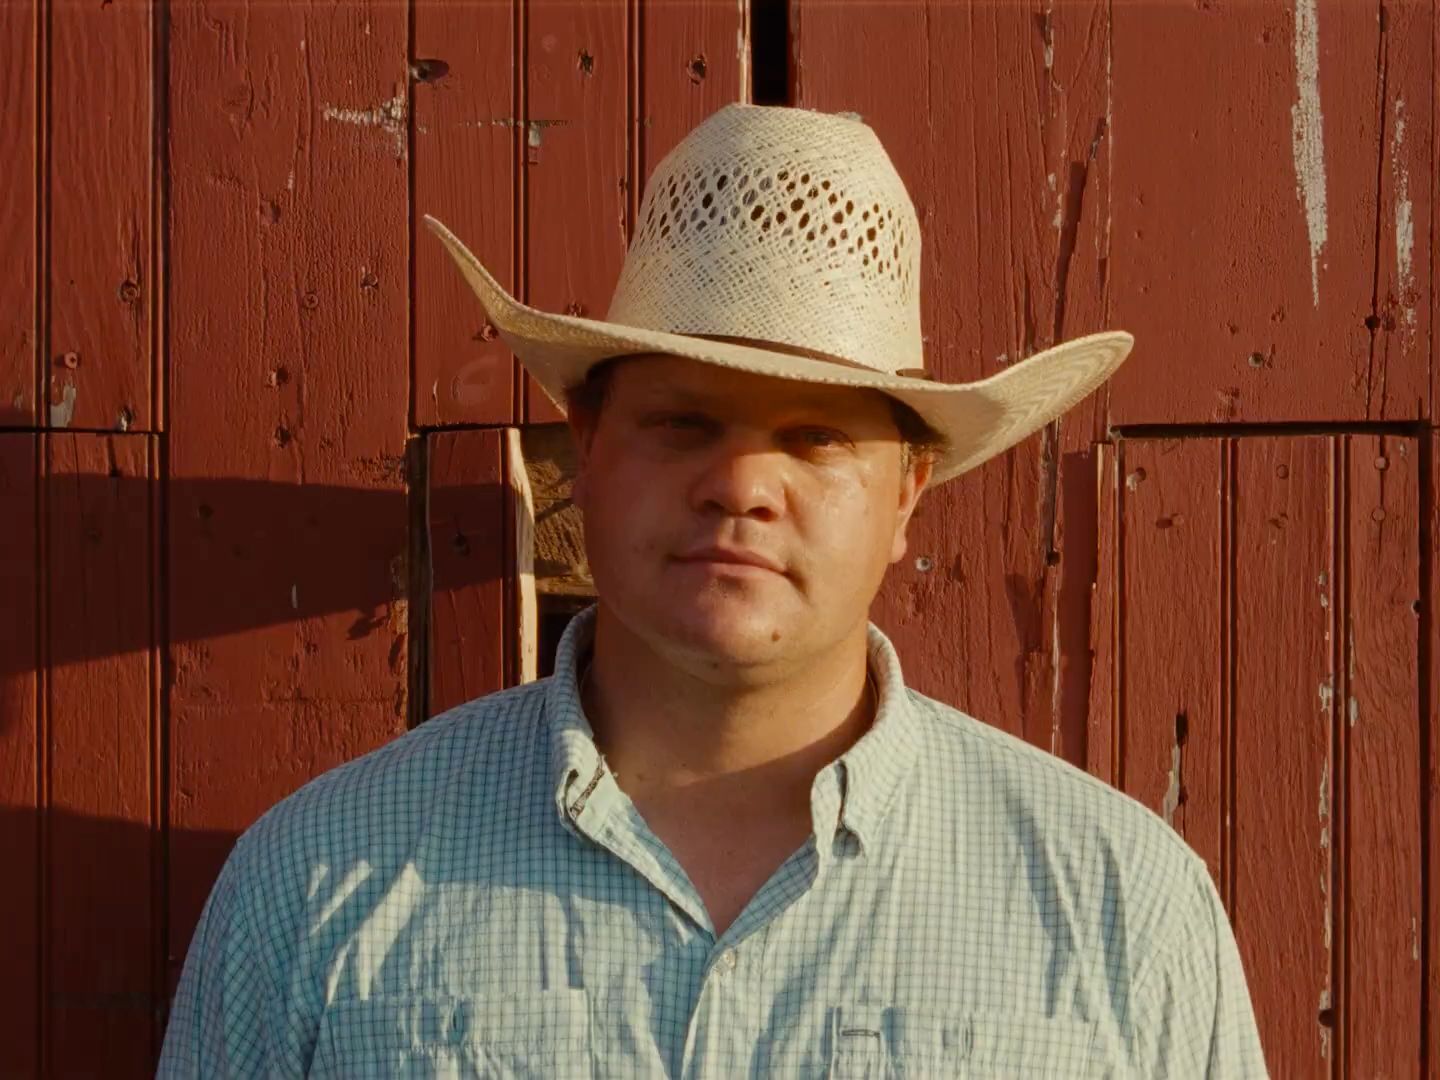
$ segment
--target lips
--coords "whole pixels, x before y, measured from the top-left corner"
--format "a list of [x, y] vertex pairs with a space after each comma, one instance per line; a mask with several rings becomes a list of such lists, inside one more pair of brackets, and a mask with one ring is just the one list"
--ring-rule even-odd
[[758, 568], [780, 574], [784, 573], [783, 566], [763, 555], [746, 550], [717, 547], [710, 547], [687, 552], [677, 557], [678, 562], [698, 562], [728, 564]]

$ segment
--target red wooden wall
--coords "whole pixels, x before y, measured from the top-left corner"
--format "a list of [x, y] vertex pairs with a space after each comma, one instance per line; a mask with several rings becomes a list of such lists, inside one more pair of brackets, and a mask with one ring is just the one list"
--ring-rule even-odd
[[1085, 766], [1154, 807], [1207, 859], [1231, 911], [1276, 1075], [1429, 1075], [1440, 991], [1434, 856], [1436, 521], [1433, 364], [1436, 20], [1433, 0], [875, 2], [651, 0], [279, 4], [14, 1], [0, 6], [0, 248], [0, 781], [1, 924], [10, 928], [0, 1012], [0, 1074], [147, 1075], [195, 918], [234, 837], [286, 792], [442, 709], [518, 678], [515, 500], [505, 427], [555, 419], [418, 220], [443, 218], [523, 297], [550, 309], [603, 315], [648, 170], [712, 109], [777, 82], [793, 104], [862, 114], [888, 145], [923, 217], [926, 337], [941, 378], [978, 378], [1060, 339], [1111, 326], [1137, 334], [1136, 355], [1111, 385], [1042, 435], [928, 497], [876, 610], [918, 687]]

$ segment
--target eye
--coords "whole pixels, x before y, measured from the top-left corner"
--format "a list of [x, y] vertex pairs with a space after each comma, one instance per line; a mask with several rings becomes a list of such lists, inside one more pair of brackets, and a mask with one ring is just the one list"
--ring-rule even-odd
[[852, 442], [844, 433], [835, 429], [819, 427], [808, 427], [795, 430], [792, 434], [793, 438], [807, 448], [818, 450], [849, 446]]

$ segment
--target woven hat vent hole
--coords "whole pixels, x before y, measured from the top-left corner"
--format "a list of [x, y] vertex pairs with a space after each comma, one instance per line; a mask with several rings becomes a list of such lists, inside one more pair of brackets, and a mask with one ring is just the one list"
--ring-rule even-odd
[[801, 228], [805, 228], [810, 222], [810, 214], [807, 212], [801, 215], [797, 225]]
[[800, 211], [804, 205], [804, 200], [801, 198], [796, 198], [790, 202], [790, 209], [793, 211]]
[[767, 231], [770, 229], [772, 220], [770, 217], [766, 217], [762, 223], [762, 230]]
[[847, 200], [845, 207], [845, 213], [848, 215], [853, 213], [854, 207], [853, 201]]
[[759, 220], [764, 213], [764, 209], [763, 205], [756, 205], [750, 215], [751, 221]]
[[712, 204], [714, 198], [712, 194], [706, 194], [702, 200], [702, 207], [707, 208], [708, 209]]
[[876, 239], [876, 230], [873, 226], [867, 230], [866, 235], [868, 240], [873, 241]]
[[716, 179], [716, 187], [717, 191], [723, 191], [727, 184], [729, 179], [729, 177], [721, 173]]
[[743, 206], [748, 206], [754, 203], [757, 196], [755, 190], [752, 189], [744, 194], [741, 201]]
[[821, 187], [826, 190], [829, 190], [831, 183], [828, 179], [821, 181]]
[[783, 224], [786, 220], [786, 213], [782, 210], [775, 215], [775, 220], [777, 224]]
[[772, 185], [771, 179], [767, 176], [760, 179], [757, 186], [762, 191], [768, 191]]

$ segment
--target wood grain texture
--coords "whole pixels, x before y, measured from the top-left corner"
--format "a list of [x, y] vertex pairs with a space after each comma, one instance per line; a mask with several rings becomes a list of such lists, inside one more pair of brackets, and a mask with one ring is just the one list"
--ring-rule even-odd
[[1213, 440], [1127, 440], [1122, 444], [1121, 517], [1125, 606], [1119, 641], [1125, 659], [1122, 689], [1123, 789], [1166, 819], [1205, 860], [1216, 883], [1220, 884], [1222, 831], [1226, 813], [1222, 775], [1223, 733], [1220, 694], [1222, 667], [1221, 463], [1219, 442]]
[[0, 427], [36, 427], [39, 350], [36, 304], [38, 192], [36, 182], [38, 131], [41, 127], [37, 89], [37, 36], [40, 30], [37, 0], [13, 0], [0, 6], [0, 100], [7, 104], [0, 112], [0, 162], [5, 162], [6, 197], [0, 200], [0, 251], [7, 253], [0, 265]]
[[504, 434], [504, 448], [508, 494], [507, 502], [513, 519], [512, 572], [514, 597], [515, 680], [521, 684], [537, 679], [539, 630], [535, 570], [535, 501], [529, 480], [520, 428], [508, 428]]
[[[540, 310], [603, 318], [619, 273], [629, 237], [629, 135], [631, 124], [628, 102], [631, 50], [627, 5], [620, 3], [587, 3], [582, 0], [530, 0], [526, 18], [526, 144], [524, 150], [524, 213], [526, 301]], [[558, 419], [561, 414], [527, 375], [526, 419], [531, 423]]]
[[1421, 755], [1418, 648], [1420, 444], [1410, 437], [1350, 436], [1346, 441], [1345, 564], [1347, 572], [1343, 676], [1336, 700], [1345, 742], [1343, 782], [1345, 880], [1347, 884], [1344, 967], [1348, 1002], [1343, 1040], [1347, 1070], [1353, 1076], [1397, 1076], [1411, 1073], [1420, 1059], [1422, 1010], [1421, 963], [1422, 881], [1421, 784], [1424, 773]]
[[144, 436], [50, 435], [44, 440], [47, 500], [45, 538], [48, 677], [44, 756], [46, 764], [45, 886], [46, 1060], [50, 1076], [148, 1076], [153, 1071], [155, 999], [156, 869], [158, 825], [155, 815], [157, 721], [152, 706], [155, 663], [151, 446]]
[[156, 285], [153, 208], [154, 173], [152, 3], [79, 4], [54, 2], [49, 9], [47, 223], [49, 345], [47, 386], [49, 426], [117, 430], [154, 430], [152, 348], [154, 335], [152, 295]]
[[[373, 748], [407, 728], [407, 525], [404, 467], [408, 384], [407, 13], [403, 6], [377, 2], [310, 8], [268, 4], [183, 5], [172, 10], [169, 24], [171, 393], [169, 501], [171, 778], [170, 971], [177, 976], [195, 919], [233, 836], [273, 803], [321, 771]], [[355, 196], [341, 194], [364, 178]]]
[[1097, 545], [1096, 574], [1092, 591], [1090, 631], [1092, 674], [1090, 681], [1084, 766], [1088, 772], [1112, 785], [1116, 785], [1119, 715], [1121, 700], [1118, 693], [1120, 652], [1119, 625], [1124, 613], [1119, 562], [1119, 512], [1120, 454], [1112, 444], [1100, 444], [1095, 447], [1096, 469]]
[[425, 427], [459, 422], [503, 424], [513, 421], [518, 366], [439, 241], [422, 223], [425, 214], [436, 216], [463, 240], [501, 284], [514, 291], [518, 155], [524, 139], [516, 94], [518, 76], [515, 21], [511, 3], [458, 4], [435, 0], [413, 0], [414, 54], [411, 65], [412, 93], [414, 275], [414, 422]]
[[433, 433], [429, 438], [429, 556], [433, 575], [429, 651], [430, 674], [428, 708], [430, 716], [508, 685], [513, 650], [507, 647], [513, 622], [508, 616], [506, 580], [510, 565], [513, 538], [504, 432], [497, 429]]
[[[1064, 338], [1105, 324], [1105, 265], [1107, 4], [1102, 3], [993, 5], [799, 2], [791, 6], [797, 105], [856, 112], [875, 129], [911, 194], [923, 229], [922, 314], [928, 364], [945, 382], [983, 377]], [[1083, 452], [1103, 425], [1103, 398], [1096, 398], [1065, 422], [1075, 430], [1052, 430], [925, 497], [911, 526], [911, 556], [891, 572], [875, 610], [876, 620], [895, 638], [917, 688], [1050, 749], [1071, 722], [1055, 711], [1089, 696], [1085, 686], [1066, 687], [1065, 646], [1089, 623], [1082, 605], [1063, 605], [1066, 553], [1054, 544], [1063, 453]], [[1087, 535], [1076, 576], [1081, 581], [1095, 557]], [[1086, 490], [1071, 497], [1088, 500], [1094, 477], [1083, 467], [1074, 474]], [[1071, 746], [1066, 753], [1083, 761], [1085, 751]]]
[[41, 974], [40, 806], [44, 759], [39, 740], [43, 721], [36, 692], [41, 670], [38, 634], [42, 566], [38, 558], [39, 437], [33, 434], [0, 433], [0, 521], [7, 523], [0, 531], [0, 608], [0, 850], [6, 854], [7, 880], [0, 892], [0, 926], [7, 928], [6, 979], [0, 995], [0, 1042], [7, 1067], [26, 1077], [38, 1071]]
[[640, 0], [638, 7], [640, 35], [635, 45], [638, 104], [636, 121], [638, 169], [637, 196], [643, 194], [643, 183], [663, 157], [695, 126], [724, 105], [749, 99], [749, 48], [746, 4], [717, 3], [712, 0], [670, 0], [662, 3]]
[[1428, 261], [1413, 254], [1428, 244], [1429, 198], [1419, 195], [1430, 168], [1431, 9], [1423, 0], [1375, 5], [1336, 0], [1301, 0], [1293, 4], [1115, 4], [1112, 125], [1115, 135], [1111, 279], [1114, 322], [1137, 335], [1137, 355], [1113, 380], [1112, 410], [1115, 423], [1313, 420], [1411, 419], [1428, 415], [1430, 316], [1420, 299], [1429, 291]]
[[1335, 672], [1331, 660], [1335, 565], [1331, 511], [1332, 447], [1329, 438], [1253, 439], [1239, 447], [1235, 460], [1234, 753], [1234, 873], [1232, 918], [1269, 1062], [1285, 1075], [1319, 1076], [1330, 1069], [1336, 1016], [1343, 1006], [1332, 978], [1333, 922], [1343, 917], [1332, 867], [1335, 751], [1333, 737]]

